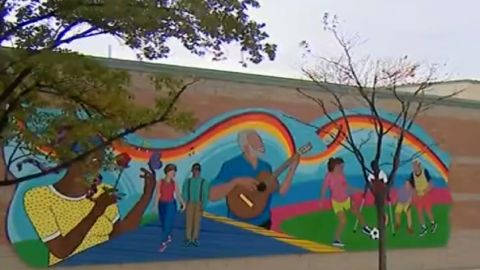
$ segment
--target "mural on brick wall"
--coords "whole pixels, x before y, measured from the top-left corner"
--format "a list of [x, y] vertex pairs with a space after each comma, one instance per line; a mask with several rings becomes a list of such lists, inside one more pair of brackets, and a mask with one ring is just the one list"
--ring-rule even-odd
[[[261, 109], [246, 109], [223, 114], [205, 123], [192, 134], [176, 140], [146, 139], [133, 135], [114, 145], [121, 171], [97, 171], [101, 168], [89, 168], [88, 172], [97, 176], [93, 186], [80, 188], [84, 195], [78, 196], [79, 189], [77, 183], [85, 173], [74, 165], [67, 170], [18, 185], [7, 216], [7, 231], [10, 242], [23, 260], [33, 266], [108, 264], [228, 257], [259, 256], [281, 254], [324, 253], [375, 249], [377, 245], [376, 217], [371, 194], [363, 192], [365, 183], [358, 163], [352, 154], [343, 148], [341, 136], [333, 138], [327, 135], [335, 126], [325, 117], [310, 123], [304, 123], [280, 112]], [[388, 248], [416, 248], [445, 246], [448, 240], [450, 228], [448, 219], [451, 201], [448, 185], [449, 156], [435, 145], [432, 139], [419, 126], [414, 126], [406, 136], [402, 156], [406, 160], [420, 151], [421, 155], [413, 162], [402, 163], [395, 179], [390, 201], [387, 205], [388, 239]], [[353, 110], [348, 113], [351, 128], [358, 137], [365, 136], [373, 127], [367, 111]], [[40, 170], [44, 161], [40, 156], [26, 159], [19, 158], [10, 173], [18, 177]], [[385, 141], [383, 158], [391, 158], [396, 128]], [[113, 187], [118, 188], [121, 199], [115, 202], [103, 195]], [[374, 141], [361, 147], [365, 156], [373, 155], [376, 146]], [[4, 150], [7, 157], [15, 155], [13, 147], [6, 146]], [[141, 219], [140, 228], [123, 233], [126, 228], [131, 228]], [[383, 112], [383, 120], [388, 123], [394, 116]], [[91, 158], [101, 160], [102, 153], [95, 153]], [[391, 169], [385, 165], [381, 170], [387, 172]]]

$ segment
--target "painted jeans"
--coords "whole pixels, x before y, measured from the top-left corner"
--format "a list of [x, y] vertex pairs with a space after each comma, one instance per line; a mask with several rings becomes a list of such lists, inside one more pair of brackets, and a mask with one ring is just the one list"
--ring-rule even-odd
[[175, 200], [168, 202], [159, 201], [158, 205], [159, 215], [162, 231], [161, 242], [166, 242], [168, 238], [171, 234], [173, 229], [174, 222], [177, 209], [177, 205]]

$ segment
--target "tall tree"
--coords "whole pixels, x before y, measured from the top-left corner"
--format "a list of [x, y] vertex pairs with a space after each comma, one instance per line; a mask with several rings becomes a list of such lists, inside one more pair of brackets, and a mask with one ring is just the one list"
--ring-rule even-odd
[[[439, 70], [438, 65], [425, 65], [409, 60], [407, 56], [392, 60], [373, 60], [369, 58], [356, 58], [353, 52], [358, 39], [348, 39], [338, 31], [338, 22], [337, 17], [331, 17], [325, 13], [324, 22], [325, 30], [329, 32], [340, 48], [340, 55], [335, 57], [320, 56], [316, 55], [312, 57], [313, 53], [307, 42], [300, 43], [306, 50], [311, 59], [319, 59], [315, 63], [313, 68], [304, 68], [303, 72], [319, 89], [327, 92], [331, 96], [326, 100], [318, 97], [310, 92], [300, 89], [296, 89], [300, 94], [318, 105], [322, 112], [334, 127], [332, 131], [325, 135], [333, 139], [339, 140], [344, 149], [353, 154], [361, 169], [361, 173], [365, 181], [365, 188], [364, 197], [369, 190], [373, 195], [377, 216], [377, 226], [379, 230], [379, 242], [378, 249], [380, 270], [387, 270], [386, 247], [386, 207], [385, 202], [390, 200], [389, 195], [399, 168], [424, 154], [424, 149], [406, 157], [402, 150], [406, 136], [411, 129], [419, 115], [445, 100], [458, 94], [463, 90], [454, 90], [450, 94], [442, 96], [432, 96], [428, 94], [439, 80]], [[372, 131], [369, 135], [359, 138], [351, 126], [348, 109], [345, 98], [352, 98], [367, 109]], [[390, 105], [389, 110], [394, 112], [392, 116], [393, 120], [385, 119], [382, 113], [381, 96], [386, 94], [394, 98], [394, 104]], [[391, 168], [386, 176], [389, 180], [386, 184], [380, 177], [380, 169], [383, 166]], [[374, 145], [373, 157], [365, 157], [364, 146], [369, 145]], [[404, 85], [409, 85], [413, 90], [409, 92], [401, 91]], [[393, 143], [387, 141], [387, 136], [393, 136]], [[337, 111], [339, 115], [333, 115], [332, 110]], [[370, 174], [374, 176], [372, 181], [368, 179]]]
[[[81, 159], [96, 149], [87, 139], [90, 135], [100, 133], [105, 139], [106, 144], [154, 123], [165, 122], [178, 128], [189, 129], [194, 123], [194, 115], [176, 108], [175, 103], [183, 92], [196, 80], [188, 81], [156, 75], [151, 77], [158, 93], [154, 108], [147, 108], [136, 105], [133, 94], [129, 89], [129, 73], [122, 71], [109, 69], [92, 59], [66, 49], [67, 44], [77, 41], [103, 35], [113, 36], [137, 53], [138, 57], [152, 60], [168, 57], [170, 53], [169, 40], [174, 39], [179, 40], [187, 50], [196, 55], [210, 55], [215, 60], [224, 59], [224, 46], [232, 43], [240, 46], [240, 51], [248, 56], [242, 62], [260, 63], [266, 58], [274, 60], [276, 45], [267, 43], [268, 36], [264, 29], [265, 24], [251, 20], [248, 14], [249, 9], [260, 7], [256, 0], [203, 1], [193, 0], [85, 0], [68, 1], [48, 0], [0, 0], [0, 108], [0, 139], [2, 145], [12, 142], [19, 143], [18, 149], [33, 153], [40, 153], [38, 148], [47, 145], [54, 146], [55, 152], [45, 156], [58, 162], [59, 166], [17, 179], [3, 179], [0, 185], [8, 185], [35, 178], [41, 175], [53, 172]], [[73, 154], [69, 147], [74, 141], [86, 146], [84, 152]], [[68, 128], [68, 136], [63, 135]]]

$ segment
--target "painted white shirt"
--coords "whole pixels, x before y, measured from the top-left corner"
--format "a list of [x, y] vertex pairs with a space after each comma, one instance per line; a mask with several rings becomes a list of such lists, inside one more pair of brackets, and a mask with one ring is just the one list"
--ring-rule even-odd
[[[382, 179], [384, 183], [388, 183], [388, 179], [387, 176], [383, 170], [380, 170], [379, 175], [379, 179]], [[368, 177], [368, 181], [371, 182], [375, 179], [375, 178], [373, 174], [369, 174]]]

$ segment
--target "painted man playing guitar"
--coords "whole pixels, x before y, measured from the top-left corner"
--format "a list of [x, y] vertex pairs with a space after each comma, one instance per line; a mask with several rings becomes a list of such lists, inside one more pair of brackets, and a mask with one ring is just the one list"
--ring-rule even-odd
[[[228, 217], [268, 229], [271, 227], [271, 205], [273, 192], [277, 192], [283, 195], [289, 191], [293, 176], [299, 163], [299, 155], [295, 155], [290, 159], [287, 167], [289, 168], [284, 181], [280, 185], [276, 179], [278, 174], [272, 172], [272, 166], [267, 162], [260, 158], [265, 152], [265, 148], [262, 140], [259, 134], [254, 130], [246, 130], [238, 133], [238, 141], [239, 145], [242, 150], [242, 154], [224, 162], [217, 176], [212, 182], [209, 196], [211, 201], [217, 201], [227, 197]], [[241, 211], [234, 212], [231, 202], [238, 198], [245, 200], [249, 200], [240, 192], [236, 192], [243, 190], [245, 194], [258, 192], [270, 189], [259, 181], [259, 175], [270, 175], [272, 181], [267, 183], [272, 183], [272, 192], [264, 193], [265, 199], [264, 203], [258, 214], [247, 218], [243, 214], [243, 218], [233, 213], [241, 213]], [[247, 201], [252, 207], [253, 203]]]

